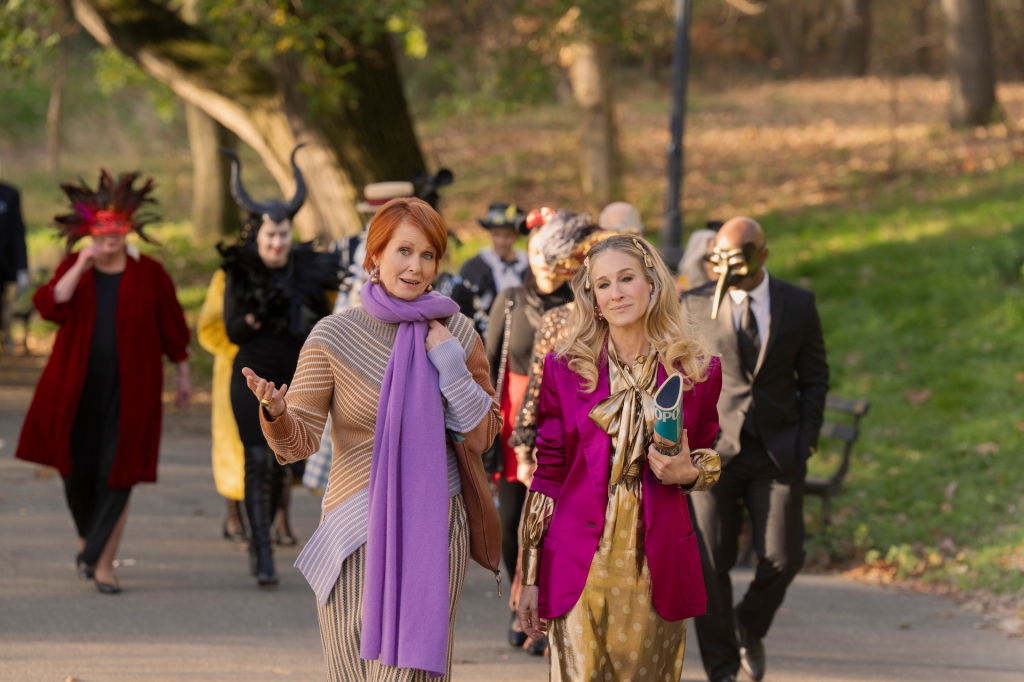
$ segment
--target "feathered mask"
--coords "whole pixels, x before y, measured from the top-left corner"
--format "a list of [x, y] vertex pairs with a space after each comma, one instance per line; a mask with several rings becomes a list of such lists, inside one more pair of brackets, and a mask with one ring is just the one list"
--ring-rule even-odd
[[555, 273], [570, 276], [580, 268], [585, 254], [593, 244], [615, 233], [600, 230], [593, 224], [589, 215], [585, 213], [575, 214], [565, 209], [560, 209], [552, 212], [543, 223], [533, 230], [535, 234], [531, 235], [532, 247], [540, 251], [548, 265]]
[[97, 188], [94, 192], [81, 180], [79, 185], [64, 184], [60, 185], [72, 204], [72, 213], [56, 216], [55, 221], [67, 240], [68, 250], [80, 239], [87, 236], [118, 235], [134, 231], [145, 241], [152, 242], [141, 229], [156, 218], [156, 214], [144, 213], [139, 215], [138, 210], [143, 204], [156, 204], [156, 200], [149, 196], [155, 185], [151, 177], [138, 189], [133, 186], [138, 177], [139, 173], [126, 173], [119, 176], [116, 182], [106, 170], [102, 170]]

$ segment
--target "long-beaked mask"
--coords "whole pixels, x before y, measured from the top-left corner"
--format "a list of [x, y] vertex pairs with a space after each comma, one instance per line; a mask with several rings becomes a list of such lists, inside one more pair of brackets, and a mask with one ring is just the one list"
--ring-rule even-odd
[[748, 277], [754, 276], [760, 271], [762, 264], [760, 249], [752, 241], [738, 247], [726, 249], [715, 246], [709, 259], [714, 265], [714, 270], [718, 275], [717, 284], [713, 304], [711, 318], [716, 319], [722, 302], [728, 289]]

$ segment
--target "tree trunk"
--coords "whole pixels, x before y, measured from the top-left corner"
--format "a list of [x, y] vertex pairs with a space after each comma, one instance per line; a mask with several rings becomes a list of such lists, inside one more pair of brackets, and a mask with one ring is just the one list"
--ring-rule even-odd
[[914, 51], [914, 62], [916, 70], [920, 73], [928, 74], [931, 69], [931, 47], [928, 43], [929, 33], [929, 11], [933, 0], [913, 0], [911, 6], [911, 16], [914, 34], [914, 38], [918, 45]]
[[836, 71], [840, 76], [859, 77], [866, 75], [869, 62], [868, 57], [871, 34], [871, 23], [870, 0], [842, 0], [842, 17], [840, 21], [840, 36], [837, 56]]
[[995, 77], [992, 50], [992, 39], [987, 0], [942, 0], [942, 6], [947, 24], [946, 50], [948, 60], [951, 91], [950, 112], [950, 124], [954, 127], [985, 125], [994, 120], [998, 114], [995, 90]]
[[66, 33], [65, 28], [67, 18], [62, 11], [58, 21], [59, 41], [57, 47], [57, 56], [54, 69], [54, 79], [51, 90], [47, 113], [46, 127], [47, 139], [47, 149], [46, 164], [48, 173], [55, 179], [59, 174], [60, 138], [62, 103], [66, 82], [71, 36]]
[[365, 183], [408, 178], [415, 166], [424, 166], [394, 60], [386, 39], [371, 47], [357, 49], [356, 68], [348, 79], [361, 93], [355, 110], [340, 104], [336, 111], [318, 112], [314, 120], [305, 109], [296, 78], [308, 81], [296, 66], [275, 73], [253, 59], [237, 60], [231, 51], [210, 41], [200, 29], [190, 25], [159, 0], [71, 0], [77, 21], [103, 45], [116, 48], [137, 61], [151, 75], [166, 84], [182, 98], [202, 109], [255, 150], [288, 198], [295, 189], [288, 157], [298, 141], [308, 144], [296, 157], [309, 187], [309, 198], [295, 223], [303, 239], [356, 233], [364, 224], [354, 207]]
[[196, 105], [185, 102], [184, 107], [193, 167], [192, 178], [192, 236], [199, 241], [211, 241], [236, 232], [240, 229], [239, 211], [232, 198], [229, 191], [230, 165], [226, 157], [217, 151], [220, 146], [237, 148], [237, 137]]
[[767, 3], [767, 14], [768, 22], [776, 41], [785, 72], [791, 77], [797, 77], [802, 73], [803, 51], [803, 16], [800, 7], [792, 7], [792, 2], [779, 0], [773, 0]]
[[620, 191], [619, 159], [614, 111], [611, 47], [605, 43], [589, 42], [577, 42], [570, 47], [572, 55], [569, 67], [569, 76], [574, 97], [582, 111], [580, 147], [581, 181], [584, 194], [596, 203], [604, 204], [611, 203]]

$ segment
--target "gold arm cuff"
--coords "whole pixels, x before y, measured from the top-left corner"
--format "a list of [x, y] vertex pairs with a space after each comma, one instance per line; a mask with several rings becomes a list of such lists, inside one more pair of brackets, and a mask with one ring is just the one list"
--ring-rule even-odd
[[541, 548], [524, 548], [522, 551], [522, 584], [525, 586], [538, 586], [540, 556]]
[[683, 493], [700, 492], [709, 490], [719, 480], [721, 473], [721, 459], [718, 453], [710, 449], [702, 448], [691, 452], [691, 460], [698, 471], [697, 479], [690, 486], [679, 486]]

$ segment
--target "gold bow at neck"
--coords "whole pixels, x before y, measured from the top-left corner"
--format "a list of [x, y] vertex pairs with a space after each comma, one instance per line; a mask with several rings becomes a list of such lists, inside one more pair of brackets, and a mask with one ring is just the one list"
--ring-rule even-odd
[[632, 368], [622, 367], [609, 337], [607, 356], [610, 396], [597, 404], [589, 414], [590, 419], [612, 438], [611, 468], [609, 482], [612, 487], [622, 482], [624, 478], [633, 478], [638, 484], [648, 444], [652, 440], [655, 416], [653, 392], [657, 389], [657, 380], [659, 363], [657, 351], [653, 351], [638, 369], [639, 376], [634, 376]]

